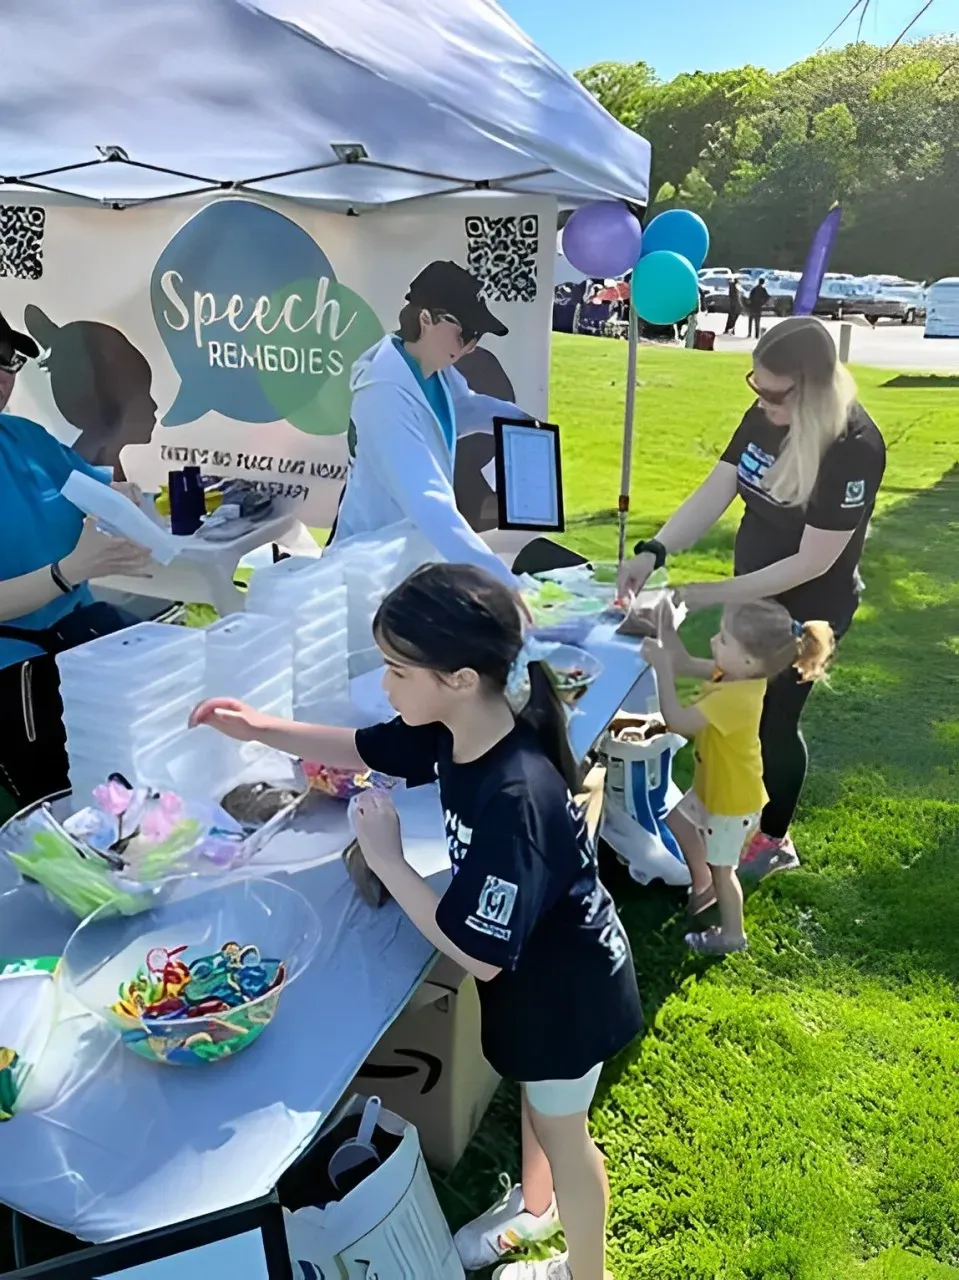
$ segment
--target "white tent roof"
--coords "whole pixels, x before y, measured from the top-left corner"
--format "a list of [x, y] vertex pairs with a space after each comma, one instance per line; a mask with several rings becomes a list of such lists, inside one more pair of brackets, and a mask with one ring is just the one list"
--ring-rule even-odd
[[[3, 0], [0, 10], [0, 197], [25, 187], [120, 203], [219, 189], [259, 191], [359, 209], [440, 193], [489, 188], [552, 194], [573, 203], [606, 195], [646, 203], [650, 145], [610, 117], [571, 76], [549, 60], [492, 0]], [[346, 164], [334, 144], [362, 144], [368, 159]]]

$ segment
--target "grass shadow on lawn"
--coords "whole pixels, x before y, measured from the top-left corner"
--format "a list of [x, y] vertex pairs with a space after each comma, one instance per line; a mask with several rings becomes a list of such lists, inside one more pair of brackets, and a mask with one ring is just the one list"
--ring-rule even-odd
[[[867, 546], [863, 608], [843, 646], [829, 689], [816, 690], [805, 721], [813, 760], [796, 829], [804, 870], [763, 885], [746, 904], [751, 952], [721, 964], [691, 958], [684, 949], [681, 897], [660, 886], [639, 890], [616, 868], [609, 879], [632, 941], [648, 1018], [648, 1033], [606, 1069], [592, 1124], [607, 1154], [613, 1186], [610, 1261], [618, 1280], [843, 1280], [859, 1273], [894, 1278], [946, 1274], [959, 1263], [959, 1196], [953, 1171], [959, 1164], [959, 1046], [956, 1039], [959, 914], [959, 470], [955, 467], [934, 484], [884, 511]], [[503, 1087], [467, 1156], [439, 1193], [454, 1224], [490, 1202], [499, 1170], [518, 1170], [516, 1091]], [[689, 629], [702, 643], [715, 621], [701, 614]], [[714, 556], [728, 560], [729, 537], [720, 529]], [[682, 576], [699, 576], [699, 565], [684, 557]]]

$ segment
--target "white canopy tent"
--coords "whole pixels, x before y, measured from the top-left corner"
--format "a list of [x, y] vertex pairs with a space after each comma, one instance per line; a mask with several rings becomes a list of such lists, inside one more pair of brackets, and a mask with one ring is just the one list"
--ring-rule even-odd
[[[567, 207], [606, 197], [647, 204], [650, 144], [612, 118], [571, 75], [547, 58], [493, 0], [285, 0], [46, 0], [5, 0], [0, 9], [0, 46], [6, 53], [0, 85], [0, 203], [30, 194], [47, 201], [75, 201], [117, 209], [180, 197], [234, 193], [299, 199], [350, 215], [444, 195], [490, 190], [554, 196]], [[636, 342], [632, 324], [620, 514], [622, 551], [628, 502]]]
[[306, 199], [348, 211], [452, 192], [489, 189], [554, 195], [569, 204], [609, 196], [646, 204], [650, 145], [610, 117], [574, 79], [545, 56], [493, 0], [282, 0], [22, 0], [6, 0], [0, 8], [0, 46], [6, 51], [0, 86], [0, 187], [45, 191], [118, 204], [228, 189]]

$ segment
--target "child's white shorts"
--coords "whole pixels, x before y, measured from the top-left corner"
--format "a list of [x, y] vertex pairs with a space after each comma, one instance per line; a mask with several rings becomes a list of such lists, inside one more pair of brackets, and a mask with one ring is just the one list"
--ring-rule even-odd
[[577, 1115], [588, 1111], [596, 1091], [603, 1065], [598, 1064], [582, 1077], [574, 1080], [551, 1080], [525, 1083], [523, 1086], [530, 1106], [540, 1114], [549, 1117], [561, 1117]]
[[691, 790], [682, 798], [677, 810], [702, 833], [705, 842], [708, 865], [737, 867], [745, 845], [758, 827], [760, 812], [739, 816], [711, 815], [695, 791]]

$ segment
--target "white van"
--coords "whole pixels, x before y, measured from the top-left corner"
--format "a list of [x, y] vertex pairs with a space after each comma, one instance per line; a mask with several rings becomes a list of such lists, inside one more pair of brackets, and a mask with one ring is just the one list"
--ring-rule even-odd
[[959, 277], [948, 277], [929, 285], [926, 297], [926, 318], [924, 336], [928, 338], [940, 337], [959, 338]]

